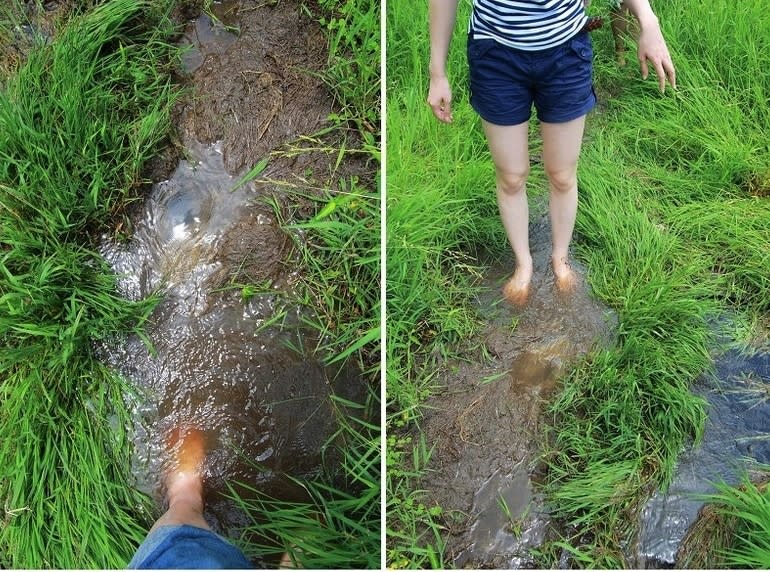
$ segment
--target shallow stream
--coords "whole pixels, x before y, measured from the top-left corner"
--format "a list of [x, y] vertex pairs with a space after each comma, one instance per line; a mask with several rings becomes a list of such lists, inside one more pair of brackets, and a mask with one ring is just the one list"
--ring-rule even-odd
[[[268, 292], [243, 301], [239, 288], [227, 289], [228, 280], [240, 260], [261, 266], [255, 270], [276, 287], [289, 287], [291, 276], [282, 267], [281, 232], [268, 209], [252, 203], [259, 193], [252, 184], [233, 191], [237, 179], [224, 170], [220, 144], [202, 145], [192, 142], [172, 178], [157, 184], [146, 202], [130, 242], [121, 244], [104, 239], [102, 254], [120, 277], [119, 287], [127, 298], [140, 300], [158, 291], [163, 296], [145, 331], [152, 348], [136, 336], [119, 347], [104, 348], [105, 360], [125, 376], [137, 393], [129, 397], [135, 420], [133, 472], [139, 489], [161, 501], [163, 475], [168, 463], [166, 437], [175, 427], [194, 426], [203, 431], [208, 451], [204, 471], [208, 519], [222, 532], [238, 526], [242, 518], [222, 496], [229, 482], [242, 481], [275, 498], [300, 499], [301, 493], [286, 476], [311, 477], [321, 473], [323, 447], [337, 427], [331, 392], [353, 399], [362, 399], [363, 385], [351, 375], [326, 369], [303, 348], [312, 348], [314, 336], [298, 327], [260, 328], [274, 315], [278, 294]], [[287, 324], [299, 324], [299, 307], [288, 313]], [[254, 260], [254, 248], [261, 252]]]
[[[332, 108], [329, 93], [318, 73], [326, 63], [326, 41], [317, 22], [302, 10], [301, 2], [257, 3], [229, 0], [211, 3], [211, 15], [203, 14], [188, 23], [180, 43], [189, 47], [182, 60], [189, 91], [174, 117], [180, 143], [166, 149], [150, 170], [156, 184], [133, 218], [133, 234], [127, 243], [104, 237], [101, 253], [120, 277], [119, 288], [127, 298], [137, 300], [157, 293], [162, 297], [146, 328], [146, 341], [135, 337], [118, 346], [100, 348], [105, 361], [126, 377], [133, 390], [126, 398], [133, 411], [133, 474], [138, 488], [155, 498], [162, 511], [163, 475], [169, 463], [166, 438], [175, 427], [194, 426], [203, 431], [208, 452], [204, 469], [207, 520], [221, 533], [234, 534], [245, 518], [224, 495], [239, 481], [276, 499], [308, 500], [292, 479], [335, 473], [335, 447], [328, 445], [343, 412], [331, 399], [332, 393], [355, 402], [364, 402], [366, 387], [361, 375], [349, 368], [326, 369], [313, 354], [317, 335], [301, 326], [301, 307], [282, 307], [297, 278], [297, 270], [288, 262], [292, 241], [278, 225], [272, 208], [260, 199], [283, 194], [277, 183], [249, 184], [233, 190], [241, 174], [284, 144], [320, 130]], [[297, 173], [327, 173], [332, 156], [308, 152], [300, 156], [272, 157], [263, 176], [297, 185]], [[268, 321], [285, 309], [284, 328], [270, 326]], [[242, 297], [243, 284], [261, 292]], [[311, 189], [324, 183], [299, 180]]]

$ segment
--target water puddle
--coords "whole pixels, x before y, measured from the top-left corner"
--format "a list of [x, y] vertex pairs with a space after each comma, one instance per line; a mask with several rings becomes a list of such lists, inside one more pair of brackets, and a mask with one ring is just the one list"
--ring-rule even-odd
[[541, 408], [555, 389], [559, 376], [566, 372], [568, 366], [595, 346], [609, 343], [614, 327], [615, 317], [592, 298], [584, 283], [568, 296], [556, 292], [550, 266], [550, 229], [546, 217], [540, 217], [531, 227], [531, 247], [535, 268], [529, 303], [522, 309], [515, 309], [501, 299], [500, 290], [513, 268], [512, 261], [493, 266], [483, 280], [486, 291], [479, 297], [479, 311], [487, 323], [483, 338], [489, 357], [468, 356], [469, 360], [446, 365], [442, 378], [446, 390], [427, 404], [426, 410], [433, 410], [423, 427], [427, 442], [434, 444], [431, 471], [420, 485], [427, 491], [427, 498], [445, 509], [445, 524], [451, 533], [447, 536], [446, 559], [459, 568], [525, 568], [534, 565], [526, 551], [541, 544], [549, 529], [549, 519], [542, 500], [535, 491], [537, 444]]
[[[120, 277], [119, 288], [127, 298], [139, 300], [159, 291], [163, 296], [145, 331], [152, 348], [136, 337], [119, 347], [103, 348], [105, 361], [124, 375], [136, 391], [128, 397], [135, 419], [133, 471], [137, 488], [161, 501], [161, 478], [168, 463], [165, 438], [174, 427], [192, 425], [203, 431], [209, 452], [204, 469], [208, 518], [219, 531], [227, 532], [240, 525], [242, 518], [221, 496], [230, 481], [242, 481], [277, 499], [300, 499], [303, 495], [287, 476], [306, 477], [318, 476], [324, 468], [323, 447], [336, 429], [337, 410], [330, 400], [331, 392], [360, 402], [364, 390], [362, 382], [346, 370], [340, 373], [326, 369], [310, 355], [315, 339], [301, 328], [259, 329], [274, 315], [277, 295], [268, 292], [244, 302], [239, 292], [222, 288], [236, 267], [256, 266], [251, 272], [273, 278], [274, 286], [291, 282], [280, 265], [283, 260], [276, 222], [268, 210], [252, 203], [259, 193], [252, 184], [232, 191], [237, 178], [225, 172], [220, 144], [207, 145], [191, 144], [171, 179], [157, 184], [145, 204], [131, 241], [124, 245], [104, 240], [101, 253]], [[290, 311], [287, 324], [299, 324], [299, 309]]]
[[693, 496], [713, 492], [712, 482], [724, 481], [736, 485], [744, 471], [754, 462], [770, 463], [770, 352], [746, 356], [732, 349], [715, 359], [716, 379], [701, 379], [692, 387], [695, 393], [707, 399], [709, 407], [703, 442], [700, 446], [686, 451], [680, 456], [674, 480], [667, 492], [658, 492], [651, 498], [642, 511], [639, 543], [633, 562], [637, 568], [670, 568], [677, 562], [677, 553], [688, 530], [696, 520], [703, 503]]
[[478, 516], [469, 531], [470, 545], [463, 555], [461, 561], [467, 563], [488, 560], [489, 555], [496, 555], [505, 569], [519, 569], [531, 566], [531, 559], [526, 552], [528, 547], [540, 546], [546, 538], [549, 522], [542, 497], [536, 493], [527, 467], [520, 463], [507, 475], [497, 470], [474, 495], [472, 513]]
[[211, 7], [214, 19], [209, 15], [204, 13], [186, 27], [184, 36], [181, 43], [188, 48], [184, 53], [182, 59], [184, 72], [191, 73], [201, 67], [208, 56], [213, 55], [223, 55], [236, 41], [238, 37], [236, 33], [239, 25], [238, 13], [240, 6], [240, 2], [234, 1], [212, 3]]

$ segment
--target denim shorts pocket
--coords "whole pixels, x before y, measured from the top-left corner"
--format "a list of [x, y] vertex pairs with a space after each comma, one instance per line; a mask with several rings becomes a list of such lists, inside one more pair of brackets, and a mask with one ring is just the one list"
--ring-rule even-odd
[[469, 36], [467, 47], [468, 59], [479, 59], [485, 56], [496, 44], [495, 40], [489, 39], [475, 39]]
[[591, 62], [593, 56], [592, 43], [588, 33], [582, 33], [569, 41], [569, 47], [574, 54], [581, 59], [587, 62]]

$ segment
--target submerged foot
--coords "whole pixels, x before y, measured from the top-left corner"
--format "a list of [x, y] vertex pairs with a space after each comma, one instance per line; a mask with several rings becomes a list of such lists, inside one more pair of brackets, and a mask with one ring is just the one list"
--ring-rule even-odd
[[180, 501], [191, 503], [202, 508], [203, 504], [203, 487], [202, 468], [205, 457], [205, 443], [203, 435], [199, 430], [192, 428], [182, 429], [178, 428], [172, 431], [168, 438], [168, 444], [172, 454], [172, 462], [171, 469], [166, 476], [167, 497], [170, 507]]
[[507, 301], [516, 306], [522, 306], [526, 304], [529, 294], [529, 290], [532, 274], [532, 268], [519, 265], [513, 275], [504, 286], [502, 290], [502, 294]]
[[576, 273], [572, 269], [566, 257], [552, 258], [553, 270], [557, 289], [563, 293], [571, 292], [576, 286], [578, 281]]

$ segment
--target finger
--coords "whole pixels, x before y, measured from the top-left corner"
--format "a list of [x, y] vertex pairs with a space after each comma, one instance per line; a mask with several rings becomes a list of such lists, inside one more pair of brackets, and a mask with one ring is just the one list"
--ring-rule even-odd
[[428, 102], [430, 105], [435, 117], [440, 120], [447, 123], [451, 122], [451, 109], [450, 102], [442, 98], [442, 99], [435, 103]]
[[642, 78], [644, 80], [646, 80], [649, 74], [648, 66], [647, 65], [646, 56], [640, 56], [640, 63]]
[[444, 106], [439, 103], [431, 105], [432, 110], [435, 117], [440, 120], [443, 121], [445, 120], [444, 115]]
[[446, 106], [439, 107], [439, 112], [437, 116], [440, 120], [446, 123], [451, 123], [451, 109], [448, 103]]
[[655, 72], [658, 79], [659, 87], [661, 93], [664, 93], [665, 89], [666, 75], [663, 65], [661, 61], [654, 61]]
[[676, 90], [676, 75], [675, 70], [673, 64], [670, 60], [664, 61], [664, 66], [669, 82], [674, 90]]

